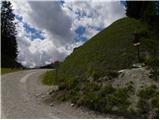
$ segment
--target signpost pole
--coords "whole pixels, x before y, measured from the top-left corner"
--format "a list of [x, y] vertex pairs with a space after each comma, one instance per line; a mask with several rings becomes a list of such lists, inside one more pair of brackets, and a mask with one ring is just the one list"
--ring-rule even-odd
[[136, 32], [134, 32], [133, 46], [136, 47], [137, 47], [137, 54], [138, 62], [140, 62], [140, 52], [139, 48], [140, 44], [140, 34]]

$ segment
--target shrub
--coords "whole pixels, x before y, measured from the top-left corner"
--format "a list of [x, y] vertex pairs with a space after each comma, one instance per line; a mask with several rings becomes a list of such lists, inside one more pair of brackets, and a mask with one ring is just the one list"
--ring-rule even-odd
[[139, 100], [137, 104], [138, 111], [141, 117], [143, 118], [147, 118], [154, 117], [158, 116], [157, 112], [154, 111], [159, 108], [159, 97], [158, 93], [157, 89], [158, 90], [156, 86], [155, 85], [151, 85], [151, 86], [145, 88], [140, 91], [139, 90], [138, 97], [139, 95]]
[[110, 94], [114, 93], [116, 89], [115, 89], [110, 85], [111, 86], [102, 87], [100, 90], [99, 95], [100, 93], [102, 97], [103, 95], [103, 97], [109, 94]]
[[100, 86], [95, 83], [91, 82], [87, 82], [83, 83], [83, 91], [89, 92], [90, 91], [96, 91], [100, 89]]
[[127, 91], [131, 94], [133, 94], [135, 90], [134, 91], [133, 82], [131, 81], [127, 84], [125, 85], [127, 85], [125, 89], [127, 90], [125, 91]]
[[145, 88], [141, 90], [138, 94], [139, 97], [146, 99], [148, 99], [158, 95], [157, 89], [155, 85], [151, 85], [151, 86]]
[[129, 105], [130, 104], [128, 100], [127, 100], [129, 96], [128, 95], [128, 94], [126, 90], [121, 88], [122, 89], [117, 89], [114, 94], [115, 102], [115, 104], [119, 106], [121, 109], [122, 107], [122, 112], [124, 108], [125, 111], [125, 108], [126, 110]]
[[159, 96], [156, 96], [152, 98], [151, 101], [152, 108], [159, 108]]
[[137, 111], [142, 118], [146, 118], [149, 111], [150, 110], [149, 105], [147, 101], [147, 100], [140, 98], [137, 104], [138, 111]]
[[69, 90], [75, 88], [77, 85], [77, 80], [72, 77], [71, 77], [67, 79], [66, 82], [66, 88]]

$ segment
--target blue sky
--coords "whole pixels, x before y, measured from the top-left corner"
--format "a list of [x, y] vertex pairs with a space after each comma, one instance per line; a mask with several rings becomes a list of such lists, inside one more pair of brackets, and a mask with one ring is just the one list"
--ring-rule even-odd
[[23, 21], [23, 17], [19, 15], [16, 15], [16, 19], [19, 20], [17, 21], [22, 23], [24, 28], [26, 32], [27, 34], [28, 32], [28, 36], [26, 37], [30, 37], [31, 40], [34, 40], [39, 39], [44, 40], [45, 38], [42, 31], [38, 30], [35, 28], [31, 26], [26, 22]]
[[[37, 29], [29, 24], [29, 23], [23, 21], [23, 17], [19, 15], [16, 15], [16, 19], [20, 22], [23, 23], [23, 26], [25, 30], [29, 35], [30, 33], [30, 36], [27, 36], [31, 38], [31, 40], [34, 40], [39, 39], [44, 40], [45, 38], [42, 31]], [[74, 31], [76, 34], [74, 38], [74, 40], [77, 42], [82, 41], [84, 41], [82, 42], [87, 41], [87, 37], [84, 36], [83, 34], [84, 34], [86, 30], [85, 26], [78, 26], [76, 30]], [[74, 13], [77, 14], [77, 19], [78, 19], [85, 17], [92, 18], [92, 15], [88, 15], [84, 12], [82, 12], [79, 10]], [[103, 27], [99, 26], [89, 26], [92, 27], [93, 29], [97, 29], [95, 30], [100, 31], [104, 29]], [[59, 1], [59, 2], [62, 7], [65, 2], [63, 1]], [[125, 1], [121, 1], [122, 5], [125, 5]], [[72, 8], [68, 7], [71, 11], [73, 11]]]

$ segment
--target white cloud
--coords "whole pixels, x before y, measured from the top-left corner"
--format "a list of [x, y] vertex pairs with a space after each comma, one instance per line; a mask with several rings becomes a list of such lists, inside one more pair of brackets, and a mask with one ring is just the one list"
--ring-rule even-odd
[[19, 62], [20, 62], [25, 66], [31, 67], [40, 66], [51, 63], [53, 61], [58, 60], [62, 60], [73, 51], [74, 48], [79, 46], [85, 43], [81, 41], [77, 42], [74, 41], [75, 34], [75, 30], [80, 26], [84, 26], [86, 30], [83, 36], [88, 39], [95, 35], [95, 34], [99, 32], [99, 28], [103, 29], [109, 25], [116, 20], [125, 16], [125, 11], [123, 7], [119, 1], [111, 2], [96, 2], [92, 0], [75, 2], [75, 1], [66, 2], [62, 5], [57, 1], [32, 1], [20, 0], [12, 1], [14, 9], [15, 14], [19, 15], [23, 17], [23, 21], [26, 22], [37, 29], [42, 31], [44, 33], [45, 39], [43, 40], [38, 39], [31, 41], [31, 39], [27, 37], [28, 33], [24, 29], [23, 24], [19, 22], [18, 24], [17, 31], [18, 31], [17, 40], [19, 53], [17, 58]]
[[[94, 0], [88, 0], [88, 2], [83, 1], [79, 1], [75, 2], [76, 1], [65, 2], [63, 8], [69, 16], [73, 19], [72, 28], [73, 32], [79, 26], [84, 26], [86, 27], [86, 31], [85, 35], [88, 39], [95, 35], [98, 31], [95, 29], [96, 27], [101, 28], [105, 28], [113, 22], [120, 18], [124, 17], [125, 15], [125, 11], [124, 6], [119, 2], [121, 1], [104, 1], [104, 0], [97, 2]], [[80, 14], [77, 14], [78, 13]]]

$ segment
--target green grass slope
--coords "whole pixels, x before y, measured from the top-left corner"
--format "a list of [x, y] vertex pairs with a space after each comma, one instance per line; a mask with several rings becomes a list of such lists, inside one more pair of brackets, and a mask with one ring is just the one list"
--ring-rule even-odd
[[[60, 76], [65, 78], [74, 77], [79, 77], [86, 78], [90, 76], [90, 75], [99, 74], [105, 74], [111, 71], [112, 70], [118, 70], [131, 67], [133, 63], [137, 63], [138, 59], [137, 58], [137, 48], [133, 47], [133, 43], [132, 42], [134, 38], [133, 33], [136, 31], [145, 34], [147, 31], [147, 26], [139, 21], [131, 18], [124, 18], [114, 22], [114, 23], [92, 38], [82, 46], [78, 48], [76, 48], [72, 54], [66, 58], [64, 62], [61, 64], [60, 69]], [[143, 55], [143, 59], [146, 52], [147, 48], [146, 42], [142, 37], [140, 50], [141, 58]]]

